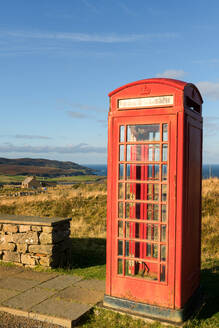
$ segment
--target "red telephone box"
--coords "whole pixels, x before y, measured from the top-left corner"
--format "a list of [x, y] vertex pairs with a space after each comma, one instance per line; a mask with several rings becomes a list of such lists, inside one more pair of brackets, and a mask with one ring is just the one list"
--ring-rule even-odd
[[108, 198], [107, 221], [107, 264], [106, 293], [104, 299], [105, 306], [166, 320], [177, 322], [185, 320], [197, 298], [200, 281], [201, 196], [202, 160], [202, 98], [198, 90], [193, 84], [171, 79], [149, 79], [130, 83], [115, 90], [109, 94], [110, 100], [108, 147]]

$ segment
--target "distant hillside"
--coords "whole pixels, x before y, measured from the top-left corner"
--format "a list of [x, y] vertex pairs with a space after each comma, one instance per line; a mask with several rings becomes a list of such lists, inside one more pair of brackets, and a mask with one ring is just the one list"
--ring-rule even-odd
[[7, 175], [34, 175], [44, 177], [54, 177], [65, 176], [88, 175], [93, 174], [96, 172], [93, 170], [85, 167], [70, 161], [65, 162], [61, 161], [44, 159], [36, 159], [26, 158], [14, 159], [0, 158], [0, 174]]

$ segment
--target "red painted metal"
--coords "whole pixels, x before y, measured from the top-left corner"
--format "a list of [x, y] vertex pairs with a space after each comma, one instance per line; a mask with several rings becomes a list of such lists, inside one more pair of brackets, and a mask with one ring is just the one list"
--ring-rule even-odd
[[[172, 309], [181, 309], [190, 298], [198, 287], [200, 282], [200, 239], [201, 217], [201, 179], [202, 157], [202, 99], [198, 90], [193, 84], [171, 79], [149, 79], [131, 83], [117, 89], [110, 93], [110, 108], [108, 125], [108, 188], [107, 211], [107, 260], [106, 295]], [[159, 96], [173, 96], [173, 104], [138, 108], [133, 107], [124, 109], [119, 107], [119, 100], [126, 99], [145, 98]]]

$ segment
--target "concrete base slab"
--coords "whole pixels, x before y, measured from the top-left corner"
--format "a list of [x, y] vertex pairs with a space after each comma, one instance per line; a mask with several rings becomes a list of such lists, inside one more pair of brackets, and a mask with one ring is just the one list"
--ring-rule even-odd
[[114, 309], [120, 311], [124, 311], [128, 314], [132, 314], [161, 321], [167, 322], [178, 325], [182, 325], [184, 321], [185, 321], [201, 307], [202, 301], [203, 296], [200, 288], [198, 288], [193, 295], [181, 309], [173, 309], [156, 306], [144, 303], [136, 302], [129, 300], [110, 296], [105, 294], [104, 298], [103, 305], [108, 308]]

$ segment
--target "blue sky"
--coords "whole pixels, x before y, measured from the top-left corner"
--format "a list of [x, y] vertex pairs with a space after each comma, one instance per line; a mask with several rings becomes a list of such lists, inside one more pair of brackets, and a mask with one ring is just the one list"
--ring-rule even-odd
[[199, 87], [204, 99], [203, 111], [204, 121], [204, 154], [203, 158], [205, 163], [219, 163], [219, 36], [219, 2], [215, 0], [208, 1], [200, 0], [170, 1], [120, 0], [1, 0], [0, 5], [0, 99], [1, 120], [0, 141], [0, 157], [17, 158], [23, 157], [44, 158], [73, 161], [79, 163], [106, 163], [107, 131], [107, 116], [109, 104], [108, 93], [123, 84], [142, 79], [156, 77], [166, 77], [175, 78], [194, 83]]

